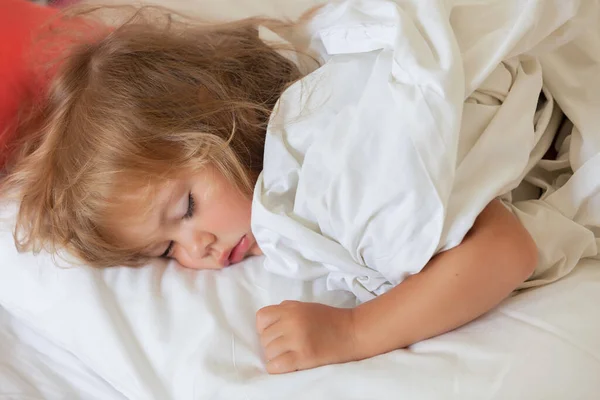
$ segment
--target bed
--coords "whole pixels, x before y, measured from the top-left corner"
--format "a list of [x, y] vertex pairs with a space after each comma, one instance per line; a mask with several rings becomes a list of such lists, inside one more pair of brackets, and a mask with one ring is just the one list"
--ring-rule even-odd
[[[157, 261], [141, 269], [119, 268], [98, 270], [74, 264], [67, 257], [54, 259], [47, 254], [18, 254], [14, 248], [11, 227], [12, 206], [2, 205], [0, 219], [0, 399], [231, 399], [250, 400], [273, 399], [327, 399], [331, 400], [404, 398], [411, 399], [596, 399], [600, 394], [600, 260], [591, 257], [581, 260], [568, 276], [548, 286], [523, 290], [503, 302], [498, 308], [457, 331], [367, 360], [277, 376], [266, 374], [255, 328], [255, 312], [262, 307], [289, 299], [318, 302], [350, 308], [356, 301], [349, 292], [326, 290], [325, 280], [307, 281], [293, 280], [266, 271], [260, 256], [219, 272], [184, 270], [172, 262]], [[296, 16], [315, 2], [305, 0], [286, 3], [273, 0], [230, 1], [180, 0], [167, 3], [172, 7], [209, 18], [236, 18], [254, 14]]]

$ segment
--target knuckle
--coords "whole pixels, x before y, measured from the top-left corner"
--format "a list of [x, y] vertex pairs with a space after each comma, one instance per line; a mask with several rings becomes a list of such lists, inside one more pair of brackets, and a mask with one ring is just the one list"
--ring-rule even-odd
[[263, 326], [264, 324], [264, 317], [257, 315], [256, 318], [256, 328], [260, 331], [265, 328]]
[[263, 320], [265, 316], [268, 311], [263, 308], [263, 309], [258, 310], [256, 313], [256, 319], [257, 321], [261, 321]]
[[278, 353], [276, 349], [272, 346], [270, 346], [265, 349], [265, 358], [266, 356], [267, 360], [271, 360], [277, 357]]
[[256, 316], [256, 325], [259, 326], [261, 325], [263, 319], [262, 314], [257, 313]]
[[266, 306], [268, 307], [264, 307], [258, 310], [256, 314], [257, 316], [263, 318], [268, 315], [273, 311], [273, 306]]
[[259, 341], [262, 348], [266, 349], [269, 344], [268, 338], [264, 333], [259, 335]]
[[267, 327], [265, 325], [271, 317], [274, 311], [272, 308], [268, 307], [269, 308], [264, 308], [257, 311], [256, 314], [256, 321], [257, 327], [261, 327], [263, 328]]

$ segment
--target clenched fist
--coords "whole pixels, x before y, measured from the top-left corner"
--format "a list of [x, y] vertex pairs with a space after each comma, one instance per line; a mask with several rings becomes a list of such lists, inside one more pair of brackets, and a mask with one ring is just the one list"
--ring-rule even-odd
[[280, 305], [268, 306], [258, 311], [256, 317], [257, 329], [267, 362], [267, 372], [276, 374], [308, 369], [324, 365], [346, 362], [355, 360], [355, 347], [353, 315], [353, 309], [336, 308], [316, 303], [306, 303], [294, 301], [284, 301]]

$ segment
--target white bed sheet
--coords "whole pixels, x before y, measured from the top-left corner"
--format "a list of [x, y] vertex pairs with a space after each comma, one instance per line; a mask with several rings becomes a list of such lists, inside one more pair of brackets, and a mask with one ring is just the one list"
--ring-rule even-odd
[[568, 277], [554, 284], [522, 293], [506, 301], [496, 310], [459, 330], [414, 346], [409, 350], [401, 350], [360, 362], [332, 366], [280, 376], [270, 376], [265, 373], [254, 327], [254, 312], [263, 306], [289, 298], [318, 301], [336, 305], [350, 304], [352, 300], [343, 292], [325, 292], [318, 286], [276, 276], [263, 270], [261, 257], [222, 272], [190, 272], [171, 266], [153, 265], [141, 270], [121, 269], [98, 271], [85, 268], [55, 270], [47, 258], [15, 254], [4, 232], [0, 238], [0, 249], [5, 261], [0, 268], [0, 303], [4, 309], [0, 317], [0, 398], [80, 399], [299, 399], [327, 399], [332, 400], [397, 398], [426, 399], [595, 399], [600, 391], [600, 320], [597, 313], [600, 300], [600, 261], [586, 260]]

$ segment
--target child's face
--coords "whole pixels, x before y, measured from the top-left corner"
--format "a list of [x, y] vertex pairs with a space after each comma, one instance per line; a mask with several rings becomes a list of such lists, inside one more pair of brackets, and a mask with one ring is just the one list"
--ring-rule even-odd
[[214, 168], [208, 167], [201, 171], [188, 174], [162, 185], [154, 192], [155, 196], [150, 208], [142, 206], [138, 201], [143, 201], [144, 196], [131, 196], [128, 209], [130, 214], [116, 226], [117, 234], [128, 243], [146, 246], [145, 255], [158, 257], [163, 256], [175, 259], [184, 267], [198, 269], [219, 269], [241, 261], [248, 256], [261, 254], [250, 228], [251, 210], [251, 200], [242, 195], [223, 175]]

